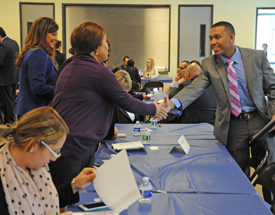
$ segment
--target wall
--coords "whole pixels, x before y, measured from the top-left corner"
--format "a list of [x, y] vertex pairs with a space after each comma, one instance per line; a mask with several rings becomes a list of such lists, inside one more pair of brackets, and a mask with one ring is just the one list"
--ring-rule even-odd
[[[214, 5], [213, 22], [222, 21], [222, 20], [231, 22], [234, 26], [236, 31], [236, 38], [235, 43], [240, 46], [251, 48], [254, 48], [255, 29], [256, 11], [256, 7], [275, 7], [275, 0], [233, 0], [229, 1], [223, 0], [139, 0], [138, 4], [159, 4], [157, 5], [166, 4], [171, 4], [171, 13], [170, 58], [170, 68], [175, 68], [177, 63], [178, 19], [178, 4], [188, 4], [192, 5], [197, 4], [210, 5]], [[0, 9], [1, 19], [0, 26], [3, 27], [8, 35], [19, 42], [20, 40], [20, 33], [19, 2], [47, 2], [51, 3], [54, 1], [42, 0], [30, 0], [26, 1], [20, 0], [1, 0], [1, 5]], [[72, 3], [103, 4], [128, 4], [136, 4], [137, 0], [77, 0], [55, 0], [55, 13], [56, 21], [62, 30], [62, 3]], [[174, 77], [176, 71], [172, 70], [169, 74], [169, 76]], [[58, 30], [59, 38], [62, 38], [62, 31]]]

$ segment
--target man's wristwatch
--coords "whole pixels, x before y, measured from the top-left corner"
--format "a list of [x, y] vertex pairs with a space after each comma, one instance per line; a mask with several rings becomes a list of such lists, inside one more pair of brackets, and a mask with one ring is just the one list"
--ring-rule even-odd
[[75, 189], [80, 190], [81, 188], [80, 187], [76, 185], [75, 180], [75, 178], [73, 178], [72, 182], [73, 186]]

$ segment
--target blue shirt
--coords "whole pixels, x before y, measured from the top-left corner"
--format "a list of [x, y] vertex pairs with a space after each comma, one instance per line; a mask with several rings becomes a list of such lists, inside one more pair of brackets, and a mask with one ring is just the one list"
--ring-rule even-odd
[[[238, 87], [239, 91], [240, 100], [242, 112], [250, 112], [254, 110], [255, 110], [255, 106], [251, 98], [251, 96], [248, 89], [248, 86], [245, 74], [242, 57], [240, 51], [238, 47], [236, 45], [236, 50], [232, 57], [230, 59], [234, 61], [233, 66], [236, 72], [237, 78]], [[229, 58], [228, 58], [221, 56], [227, 70], [228, 64], [226, 63]]]

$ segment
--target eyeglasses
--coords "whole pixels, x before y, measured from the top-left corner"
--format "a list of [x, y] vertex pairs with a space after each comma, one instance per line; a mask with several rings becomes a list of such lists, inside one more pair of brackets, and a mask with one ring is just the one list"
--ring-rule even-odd
[[182, 70], [187, 68], [187, 66], [183, 67], [178, 67], [176, 68]]
[[53, 154], [56, 159], [60, 157], [61, 156], [61, 152], [60, 149], [56, 152], [49, 147], [48, 144], [47, 144], [43, 141], [41, 140], [40, 142], [49, 149], [49, 151]]

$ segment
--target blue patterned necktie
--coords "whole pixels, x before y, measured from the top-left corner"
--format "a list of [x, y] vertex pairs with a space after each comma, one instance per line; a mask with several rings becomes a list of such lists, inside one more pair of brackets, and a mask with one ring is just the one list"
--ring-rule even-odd
[[239, 93], [238, 85], [237, 80], [236, 72], [233, 66], [234, 61], [230, 59], [226, 62], [228, 65], [227, 72], [229, 85], [231, 101], [231, 111], [237, 118], [241, 112], [241, 107]]

